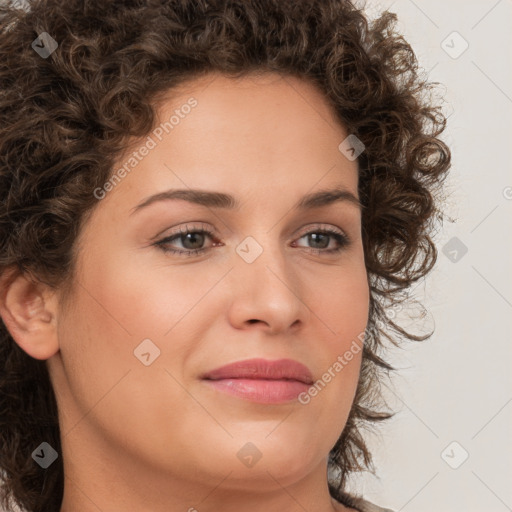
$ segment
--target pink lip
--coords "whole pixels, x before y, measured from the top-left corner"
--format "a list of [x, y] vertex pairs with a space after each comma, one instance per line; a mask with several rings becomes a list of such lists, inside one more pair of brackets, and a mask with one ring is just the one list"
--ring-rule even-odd
[[262, 403], [281, 403], [296, 399], [299, 394], [307, 390], [313, 382], [312, 374], [306, 366], [294, 360], [286, 359], [271, 361], [263, 359], [250, 359], [229, 364], [208, 372], [201, 377], [205, 382], [219, 391], [255, 402]]

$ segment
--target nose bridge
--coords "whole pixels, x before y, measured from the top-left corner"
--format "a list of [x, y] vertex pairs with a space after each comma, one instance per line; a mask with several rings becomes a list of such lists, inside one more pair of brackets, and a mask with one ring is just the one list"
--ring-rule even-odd
[[293, 324], [301, 315], [302, 302], [300, 298], [300, 284], [275, 229], [266, 232], [261, 231], [242, 240], [236, 248], [236, 261], [232, 278], [234, 282], [234, 310], [243, 315], [237, 321], [260, 320], [268, 324], [274, 329], [284, 328]]
[[239, 262], [240, 271], [246, 273], [246, 277], [254, 276], [258, 280], [272, 281], [273, 282], [278, 280], [275, 274], [281, 274], [281, 279], [286, 279], [286, 275], [289, 271], [289, 267], [285, 261], [286, 257], [280, 244], [280, 241], [276, 240], [271, 231], [263, 235], [249, 236], [244, 239], [237, 247], [237, 255], [243, 260]]

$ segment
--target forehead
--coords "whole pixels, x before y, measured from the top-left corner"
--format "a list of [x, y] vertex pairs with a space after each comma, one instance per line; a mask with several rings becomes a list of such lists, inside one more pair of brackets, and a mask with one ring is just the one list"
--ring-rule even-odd
[[338, 120], [327, 99], [317, 86], [303, 79], [271, 73], [260, 75], [253, 74], [237, 78], [232, 78], [218, 74], [213, 74], [185, 83], [162, 99], [156, 107], [157, 119], [155, 126], [158, 144], [168, 147], [169, 160], [178, 162], [184, 159], [220, 161], [229, 167], [242, 160], [246, 167], [249, 160], [262, 172], [266, 168], [272, 169], [275, 175], [276, 167], [313, 159], [348, 162], [340, 153], [338, 146], [349, 134]]
[[[155, 106], [159, 123], [165, 123], [183, 108], [188, 111], [187, 104], [192, 98], [197, 104], [191, 111], [180, 117], [180, 121], [188, 119], [186, 125], [199, 136], [211, 128], [219, 129], [219, 136], [225, 134], [237, 139], [252, 134], [254, 142], [265, 140], [269, 142], [274, 141], [277, 134], [280, 138], [305, 137], [314, 138], [315, 132], [322, 138], [329, 132], [335, 132], [338, 139], [340, 135], [346, 135], [345, 129], [338, 120], [325, 94], [311, 81], [297, 77], [268, 72], [260, 74], [254, 72], [237, 78], [215, 73], [188, 81], [160, 96]], [[271, 128], [270, 133], [259, 129]]]
[[[109, 195], [127, 199], [132, 209], [145, 196], [171, 188], [189, 188], [224, 191], [238, 197], [256, 196], [259, 203], [289, 197], [295, 203], [298, 197], [319, 188], [342, 183], [357, 196], [357, 162], [348, 160], [339, 150], [339, 145], [348, 135], [345, 128], [335, 119], [335, 115], [327, 101], [315, 85], [298, 78], [269, 73], [261, 76], [255, 75], [233, 78], [222, 75], [211, 75], [187, 82], [161, 96], [155, 108], [156, 120], [153, 131], [147, 136], [131, 144], [130, 151], [116, 162], [117, 169], [133, 166], [122, 180]], [[145, 145], [144, 157], [133, 158], [133, 152], [141, 153]]]

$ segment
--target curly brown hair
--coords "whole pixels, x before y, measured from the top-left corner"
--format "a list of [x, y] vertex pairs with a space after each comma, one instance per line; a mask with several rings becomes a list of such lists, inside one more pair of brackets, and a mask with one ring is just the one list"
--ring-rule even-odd
[[[369, 314], [359, 384], [346, 426], [330, 453], [329, 466], [339, 477], [329, 482], [330, 494], [343, 503], [349, 473], [374, 468], [362, 431], [373, 423], [390, 417], [380, 391], [381, 378], [394, 368], [383, 359], [388, 342], [398, 346], [401, 340], [423, 340], [432, 335], [413, 335], [385, 314], [388, 306], [404, 299], [404, 293], [431, 270], [438, 256], [433, 238], [440, 212], [442, 184], [450, 165], [450, 151], [438, 137], [445, 128], [446, 119], [431, 93], [436, 85], [421, 75], [413, 49], [395, 29], [396, 15], [387, 11], [370, 21], [362, 9], [345, 0], [34, 0], [26, 10], [0, 5], [0, 275], [12, 268], [56, 288], [73, 283], [76, 239], [98, 201], [92, 192], [109, 180], [116, 160], [133, 137], [145, 137], [155, 126], [157, 100], [180, 84], [215, 71], [237, 78], [254, 71], [270, 71], [307, 80], [319, 86], [341, 123], [366, 146], [358, 158], [363, 242], [370, 294]], [[49, 469], [41, 469], [30, 456], [42, 439], [61, 450], [57, 405], [45, 362], [28, 356], [14, 341], [4, 324], [0, 321], [0, 470], [5, 484], [0, 489], [0, 504], [8, 508], [14, 504], [34, 512], [59, 511], [63, 494], [64, 475], [61, 457]], [[44, 31], [58, 42], [58, 48], [44, 59], [30, 45]]]

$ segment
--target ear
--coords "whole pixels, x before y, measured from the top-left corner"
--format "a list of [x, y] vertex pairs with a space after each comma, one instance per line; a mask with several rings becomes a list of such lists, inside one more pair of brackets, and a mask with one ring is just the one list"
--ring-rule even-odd
[[57, 333], [57, 297], [55, 291], [48, 286], [25, 274], [16, 269], [12, 272], [9, 268], [0, 275], [0, 316], [15, 342], [29, 355], [36, 359], [45, 360], [53, 356], [59, 349]]

